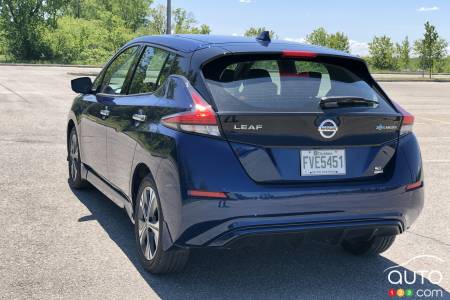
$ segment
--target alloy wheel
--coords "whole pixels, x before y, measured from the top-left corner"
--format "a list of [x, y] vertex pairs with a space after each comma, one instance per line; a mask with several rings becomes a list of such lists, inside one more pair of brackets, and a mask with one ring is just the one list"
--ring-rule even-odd
[[77, 179], [78, 171], [79, 155], [78, 144], [76, 134], [72, 134], [71, 136], [70, 143], [69, 156], [70, 170], [70, 176], [73, 182]]
[[140, 202], [138, 214], [138, 230], [140, 247], [143, 254], [146, 259], [151, 260], [155, 256], [157, 249], [158, 245], [159, 233], [159, 213], [158, 204], [155, 192], [153, 188], [149, 187], [145, 187], [142, 193], [140, 198]]

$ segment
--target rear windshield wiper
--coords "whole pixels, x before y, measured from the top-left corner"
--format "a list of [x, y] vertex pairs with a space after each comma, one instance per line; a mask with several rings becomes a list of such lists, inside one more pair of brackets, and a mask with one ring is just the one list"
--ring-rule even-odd
[[333, 108], [343, 106], [354, 106], [356, 105], [375, 106], [379, 104], [378, 101], [355, 96], [330, 96], [326, 97], [322, 97], [319, 104], [323, 108]]

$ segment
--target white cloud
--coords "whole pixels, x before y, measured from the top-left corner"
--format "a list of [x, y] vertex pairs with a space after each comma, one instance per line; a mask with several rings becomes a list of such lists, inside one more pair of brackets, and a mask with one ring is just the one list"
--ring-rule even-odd
[[424, 12], [435, 11], [439, 10], [439, 7], [435, 6], [431, 6], [433, 7], [421, 7], [416, 10], [419, 12]]
[[354, 55], [362, 56], [366, 56], [369, 55], [369, 50], [368, 43], [364, 42], [360, 42], [352, 40], [349, 41], [350, 45], [350, 52]]
[[240, 4], [241, 3], [247, 4], [255, 2], [254, 0], [239, 0]]

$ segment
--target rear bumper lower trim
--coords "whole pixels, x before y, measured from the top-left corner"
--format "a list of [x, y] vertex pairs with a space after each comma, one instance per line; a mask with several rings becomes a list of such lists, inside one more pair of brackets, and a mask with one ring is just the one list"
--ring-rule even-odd
[[[296, 236], [310, 236], [323, 235], [331, 237], [336, 242], [340, 242], [342, 239], [347, 238], [362, 236], [366, 238], [374, 236], [391, 235], [396, 235], [405, 231], [404, 226], [402, 222], [398, 220], [374, 219], [367, 219], [363, 220], [339, 221], [281, 224], [279, 225], [270, 224], [270, 225], [265, 224], [249, 226], [242, 226], [235, 228], [220, 235], [204, 244], [198, 246], [207, 247], [220, 247], [229, 248], [234, 247], [235, 243], [244, 238], [259, 236], [266, 237], [277, 235]], [[195, 241], [191, 240], [186, 243], [189, 244]]]

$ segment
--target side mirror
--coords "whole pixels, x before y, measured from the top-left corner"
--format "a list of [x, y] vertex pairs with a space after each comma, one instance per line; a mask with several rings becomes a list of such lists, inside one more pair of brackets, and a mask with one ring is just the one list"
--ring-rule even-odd
[[74, 92], [84, 94], [88, 94], [92, 93], [92, 84], [93, 86], [91, 79], [88, 77], [79, 77], [81, 78], [77, 78], [71, 81], [71, 87]]

